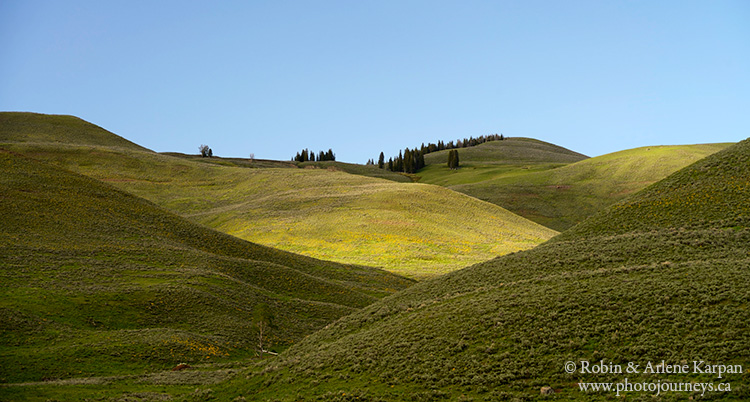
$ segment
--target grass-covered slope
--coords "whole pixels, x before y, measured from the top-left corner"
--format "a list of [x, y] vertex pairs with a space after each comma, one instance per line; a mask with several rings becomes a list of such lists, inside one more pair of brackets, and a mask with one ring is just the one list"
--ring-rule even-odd
[[187, 159], [192, 161], [223, 166], [227, 166], [251, 168], [289, 168], [294, 169], [298, 168], [297, 162], [256, 159], [229, 157], [220, 157], [215, 155], [212, 157], [203, 157], [199, 154], [187, 154], [175, 152], [164, 152], [160, 154]]
[[[252, 310], [259, 302], [268, 304], [276, 318], [276, 329], [270, 334], [276, 346], [285, 347], [341, 316], [410, 285], [411, 281], [380, 270], [321, 261], [253, 244], [195, 224], [102, 182], [0, 149], [0, 373], [0, 384], [97, 375], [133, 374], [168, 369], [181, 362], [194, 363], [233, 360], [251, 355], [255, 344], [251, 327]], [[0, 396], [8, 389], [0, 387]]]
[[676, 171], [732, 144], [700, 144], [694, 145], [643, 147], [600, 156], [565, 165], [523, 164], [479, 164], [468, 162], [459, 171], [451, 171], [442, 165], [426, 167], [422, 181], [444, 185], [452, 189], [498, 205], [538, 223], [562, 232], [595, 213], [617, 202]]
[[438, 186], [400, 183], [321, 169], [250, 169], [212, 165], [151, 154], [76, 147], [66, 149], [36, 147], [25, 151], [106, 182], [156, 203], [191, 220], [250, 241], [326, 260], [380, 267], [412, 277], [434, 276], [510, 252], [530, 248], [552, 237], [555, 232], [493, 205]]
[[333, 161], [306, 162], [284, 161], [257, 159], [215, 157], [207, 158], [197, 155], [192, 155], [170, 152], [165, 152], [164, 155], [176, 156], [198, 162], [223, 166], [229, 166], [251, 168], [290, 168], [323, 169], [333, 171], [340, 171], [352, 174], [385, 179], [397, 182], [401, 182], [408, 183], [413, 181], [411, 177], [400, 173], [392, 172], [386, 169], [381, 169], [373, 165], [363, 165]]
[[[559, 164], [573, 163], [587, 158], [586, 156], [559, 146], [536, 139], [519, 137], [515, 137], [502, 140], [491, 141], [472, 147], [458, 148], [461, 164], [532, 164], [537, 163], [548, 164], [552, 163]], [[448, 150], [425, 154], [425, 161], [426, 165], [447, 164], [448, 158]]]
[[[552, 144], [529, 138], [509, 138], [504, 140], [487, 142], [473, 147], [461, 148], [457, 149], [461, 167], [455, 171], [447, 167], [448, 150], [435, 152], [425, 155], [426, 166], [416, 174], [420, 183], [435, 184], [451, 188], [457, 186], [468, 185], [485, 182], [499, 177], [523, 175], [535, 171], [545, 171], [563, 166], [586, 159], [586, 156]], [[498, 187], [494, 191], [502, 191]]]
[[[223, 385], [225, 392], [244, 392], [262, 400], [313, 400], [320, 395], [326, 398], [377, 400], [544, 400], [550, 399], [612, 400], [614, 392], [586, 393], [579, 390], [578, 382], [672, 382], [731, 383], [731, 392], [687, 392], [653, 396], [656, 392], [630, 392], [626, 397], [635, 400], [684, 400], [688, 398], [739, 400], [750, 399], [750, 336], [748, 332], [750, 291], [750, 140], [746, 140], [689, 166], [533, 250], [516, 253], [427, 281], [373, 304], [308, 337], [260, 374]], [[565, 363], [601, 362], [626, 365], [631, 362], [644, 368], [649, 362], [693, 365], [693, 361], [744, 366], [744, 374], [638, 374], [615, 374], [565, 373]], [[539, 390], [548, 385], [557, 391], [557, 396], [541, 396]]]
[[23, 112], [0, 112], [0, 143], [8, 141], [27, 143], [43, 143], [70, 144], [113, 147], [144, 151], [148, 150], [100, 127], [73, 116], [63, 115], [51, 115]]
[[363, 165], [348, 163], [333, 161], [319, 161], [317, 162], [308, 162], [298, 163], [298, 167], [310, 169], [312, 168], [325, 169], [333, 171], [340, 171], [352, 174], [385, 179], [397, 182], [406, 183], [414, 182], [411, 176], [378, 168], [377, 165]]
[[412, 277], [433, 276], [493, 258], [498, 255], [530, 248], [552, 237], [556, 232], [515, 215], [499, 207], [438, 186], [396, 182], [342, 172], [334, 165], [330, 169], [252, 169], [238, 161], [204, 158], [179, 157], [128, 149], [97, 146], [16, 142], [7, 136], [1, 146], [101, 180], [151, 201], [191, 220], [250, 241], [310, 256], [334, 261], [380, 267]]
[[267, 170], [253, 174], [248, 180], [234, 184], [231, 191], [225, 191], [230, 183], [215, 180], [216, 191], [206, 189], [213, 205], [197, 205], [177, 199], [164, 205], [195, 220], [236, 236], [291, 251], [329, 260], [379, 266], [408, 276], [421, 277], [437, 275], [514, 251], [530, 248], [551, 237], [554, 232], [495, 206], [440, 187], [415, 184], [401, 184], [342, 173], [318, 170]]

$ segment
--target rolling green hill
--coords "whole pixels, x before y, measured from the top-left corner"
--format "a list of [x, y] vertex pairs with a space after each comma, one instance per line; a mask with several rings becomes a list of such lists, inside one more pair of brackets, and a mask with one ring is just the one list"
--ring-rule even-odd
[[130, 149], [97, 146], [16, 142], [12, 135], [4, 135], [0, 140], [1, 146], [103, 181], [150, 201], [193, 221], [250, 241], [326, 260], [380, 267], [412, 277], [435, 276], [503, 254], [533, 247], [557, 233], [496, 206], [437, 186], [396, 182], [346, 173], [334, 169], [249, 169], [236, 161], [218, 159], [209, 162]]
[[22, 112], [0, 112], [0, 143], [11, 138], [13, 142], [30, 143], [47, 143], [114, 147], [132, 150], [149, 151], [149, 150], [112, 133], [100, 127], [73, 116], [63, 115], [50, 115]]
[[370, 177], [380, 178], [403, 183], [409, 183], [413, 182], [411, 176], [390, 171], [386, 169], [381, 169], [374, 165], [363, 165], [333, 161], [320, 161], [318, 162], [307, 162], [299, 163], [298, 165], [303, 168], [312, 168], [325, 169], [333, 171], [342, 171], [347, 173], [360, 175]]
[[460, 164], [459, 170], [452, 170], [447, 167], [448, 150], [435, 152], [425, 155], [426, 166], [417, 173], [420, 182], [450, 187], [459, 185], [479, 183], [499, 177], [521, 175], [534, 171], [545, 171], [563, 166], [586, 159], [586, 156], [552, 144], [529, 138], [509, 138], [499, 141], [491, 141], [476, 146], [458, 149]]
[[[750, 338], [746, 333], [750, 315], [750, 139], [704, 158], [602, 211], [544, 244], [422, 282], [373, 303], [375, 299], [410, 284], [405, 279], [376, 270], [321, 261], [258, 246], [195, 224], [109, 185], [141, 194], [210, 226], [234, 220], [242, 202], [297, 219], [299, 209], [327, 213], [339, 209], [358, 212], [357, 218], [333, 218], [336, 231], [367, 218], [366, 212], [385, 191], [373, 183], [396, 186], [398, 196], [377, 201], [398, 211], [414, 211], [416, 223], [422, 219], [411, 200], [439, 196], [432, 186], [407, 185], [319, 169], [248, 169], [119, 147], [18, 142], [6, 135], [0, 138], [2, 146], [48, 161], [51, 165], [0, 151], [0, 265], [3, 277], [0, 298], [0, 378], [7, 382], [78, 378], [19, 386], [0, 386], [0, 400], [194, 400], [345, 401], [620, 400], [611, 392], [583, 393], [578, 382], [683, 383], [730, 383], [731, 392], [626, 393], [625, 400], [750, 400]], [[663, 360], [670, 365], [696, 361], [745, 367], [743, 374], [615, 374], [565, 373], [565, 363], [658, 364]], [[249, 320], [252, 306], [262, 301], [274, 306], [281, 327], [275, 335], [281, 345], [293, 344], [281, 356], [258, 363], [240, 360], [250, 355]], [[195, 368], [184, 372], [161, 372], [185, 360]], [[248, 197], [257, 187], [269, 193], [268, 199]], [[299, 341], [307, 333], [352, 312]], [[63, 170], [63, 165], [101, 181]], [[556, 395], [539, 395], [549, 385]], [[305, 221], [305, 226], [326, 227], [318, 222]], [[351, 200], [367, 200], [360, 210]], [[478, 212], [468, 201], [462, 208]], [[592, 170], [612, 168], [609, 163]]]
[[164, 155], [175, 156], [198, 162], [226, 166], [253, 168], [292, 168], [323, 169], [333, 171], [340, 171], [352, 174], [386, 179], [391, 181], [408, 183], [414, 181], [407, 175], [393, 172], [372, 166], [332, 161], [308, 162], [279, 161], [259, 159], [230, 158], [218, 157], [205, 158], [198, 155], [192, 155], [170, 152], [165, 152]]
[[[652, 146], [633, 149], [582, 160], [570, 164], [553, 163], [554, 158], [542, 153], [535, 160], [528, 156], [524, 141], [510, 149], [516, 153], [502, 149], [514, 141], [510, 139], [482, 144], [476, 147], [459, 150], [463, 168], [452, 172], [443, 163], [431, 164], [417, 174], [422, 177], [420, 182], [438, 184], [503, 207], [528, 219], [559, 231], [564, 231], [604, 208], [696, 161], [731, 145], [727, 144], [709, 144], [670, 146]], [[433, 160], [437, 162], [448, 155], [441, 151]]]
[[[277, 324], [271, 336], [277, 347], [284, 348], [338, 318], [412, 284], [410, 280], [376, 269], [317, 260], [253, 244], [190, 222], [150, 203], [102, 182], [0, 149], [0, 312], [0, 384], [93, 376], [132, 375], [169, 369], [180, 363], [228, 362], [252, 356], [255, 343], [250, 319], [254, 306], [266, 302], [274, 312]], [[23, 392], [22, 388], [0, 387], [0, 400], [17, 400], [6, 393]]]
[[163, 152], [162, 155], [172, 156], [186, 159], [197, 162], [225, 166], [241, 167], [250, 168], [289, 168], [296, 169], [298, 167], [296, 162], [259, 159], [233, 158], [214, 156], [209, 158], [203, 157], [198, 154], [187, 154], [175, 152]]
[[[514, 165], [523, 164], [564, 164], [576, 162], [587, 158], [587, 156], [547, 142], [530, 138], [518, 137], [513, 137], [498, 141], [492, 141], [466, 148], [458, 148], [461, 164], [510, 164]], [[448, 150], [425, 154], [425, 161], [426, 165], [447, 164], [448, 158]]]
[[[628, 392], [627, 400], [669, 400], [702, 399], [747, 400], [750, 396], [750, 338], [747, 331], [750, 309], [750, 140], [745, 140], [679, 171], [536, 248], [506, 256], [421, 283], [345, 317], [288, 350], [281, 358], [245, 378], [238, 378], [213, 389], [220, 395], [253, 395], [256, 400], [465, 400], [617, 400], [614, 392], [583, 392], [578, 382], [647, 383], [730, 383], [731, 392], [667, 392], [656, 399], [655, 392]], [[658, 366], [663, 361], [667, 364], [688, 364], [692, 370], [694, 360], [720, 365], [742, 365], [743, 374], [688, 374], [614, 373], [594, 374], [579, 371], [584, 362], [622, 365]], [[553, 396], [540, 395], [541, 388], [549, 386], [557, 393]], [[564, 371], [568, 361], [577, 366], [573, 374]]]

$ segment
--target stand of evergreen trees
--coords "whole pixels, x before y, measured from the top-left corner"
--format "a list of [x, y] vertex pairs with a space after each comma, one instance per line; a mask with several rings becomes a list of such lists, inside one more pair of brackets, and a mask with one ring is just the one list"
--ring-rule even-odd
[[299, 151], [292, 160], [297, 162], [318, 161], [335, 161], [335, 155], [331, 148], [327, 152], [319, 151], [317, 158], [315, 153], [307, 149], [303, 149], [300, 153]]
[[[383, 152], [381, 152], [378, 161], [378, 167], [382, 169], [386, 168], [389, 170], [397, 172], [414, 173], [425, 166], [424, 155], [433, 152], [476, 146], [489, 141], [497, 141], [507, 139], [501, 134], [493, 134], [491, 135], [486, 135], [475, 138], [471, 137], [448, 142], [439, 141], [437, 144], [431, 143], [427, 145], [423, 143], [419, 149], [415, 148], [411, 150], [407, 147], [402, 154], [401, 150], [398, 157], [390, 158], [386, 164]], [[451, 156], [449, 153], [449, 166], [452, 170], [458, 168], [458, 153], [456, 150], [455, 155], [455, 166], [450, 166], [450, 160]], [[374, 164], [374, 160], [370, 159], [367, 164]]]
[[[398, 157], [394, 158], [390, 158], [386, 165], [383, 155], [382, 168], [388, 168], [389, 170], [397, 172], [414, 173], [425, 166], [424, 154], [419, 150], [406, 148], [402, 154], [401, 150]], [[380, 158], [377, 166], [381, 166]]]

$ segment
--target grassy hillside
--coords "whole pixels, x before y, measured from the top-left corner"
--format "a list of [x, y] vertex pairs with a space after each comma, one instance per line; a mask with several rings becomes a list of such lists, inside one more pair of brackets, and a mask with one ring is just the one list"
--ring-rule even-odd
[[[234, 196], [188, 216], [205, 224], [239, 237], [328, 260], [353, 262], [382, 267], [392, 271], [415, 277], [434, 276], [503, 254], [532, 247], [555, 234], [551, 231], [492, 205], [439, 187], [414, 184], [400, 184], [327, 171], [305, 171], [295, 172], [265, 171], [236, 191]], [[190, 205], [172, 205], [171, 208], [189, 213]]]
[[[410, 285], [411, 281], [380, 270], [321, 261], [253, 244], [195, 224], [97, 180], [2, 150], [0, 154], [0, 283], [0, 383], [8, 383], [127, 374], [136, 375], [157, 370], [167, 370], [180, 363], [226, 362], [251, 357], [255, 343], [250, 321], [253, 308], [259, 303], [267, 303], [275, 314], [277, 326], [270, 335], [277, 347], [284, 348], [339, 317]], [[0, 387], [0, 400], [17, 400], [3, 395], [23, 390]]]
[[230, 158], [218, 157], [204, 158], [198, 155], [191, 155], [171, 152], [167, 152], [163, 155], [175, 156], [198, 162], [226, 166], [253, 168], [292, 168], [323, 169], [333, 171], [340, 171], [363, 176], [381, 178], [397, 182], [403, 182], [407, 183], [413, 181], [410, 176], [377, 168], [377, 166], [371, 166], [332, 161], [308, 162], [279, 161], [258, 159]]
[[363, 165], [331, 161], [322, 161], [318, 162], [307, 162], [299, 163], [298, 165], [303, 168], [312, 168], [325, 169], [333, 171], [338, 171], [365, 176], [385, 179], [397, 182], [408, 183], [412, 182], [413, 180], [411, 176], [390, 171], [386, 169], [381, 169], [374, 165]]
[[31, 143], [47, 143], [70, 144], [115, 147], [134, 150], [147, 151], [149, 150], [129, 141], [100, 127], [73, 116], [61, 115], [50, 115], [21, 112], [0, 112], [0, 142], [10, 140], [14, 142]]
[[203, 157], [197, 154], [187, 154], [175, 152], [164, 152], [160, 154], [182, 158], [197, 162], [226, 166], [253, 168], [290, 168], [294, 169], [298, 168], [297, 163], [288, 161], [280, 161], [260, 159], [238, 158], [224, 157], [214, 156], [209, 158]]
[[127, 149], [93, 146], [15, 142], [7, 137], [2, 146], [106, 182], [144, 198], [194, 221], [250, 241], [310, 256], [334, 261], [380, 267], [414, 277], [434, 276], [507, 253], [533, 247], [554, 235], [553, 231], [512, 214], [501, 208], [437, 186], [407, 184], [350, 174], [332, 169], [249, 169], [244, 166], [217, 164], [225, 161], [218, 159], [204, 161]]
[[[495, 156], [500, 163], [473, 162], [472, 154], [467, 155], [468, 160], [459, 171], [452, 171], [442, 164], [429, 166], [419, 172], [420, 182], [438, 184], [503, 207], [528, 219], [559, 231], [567, 229], [606, 207], [696, 161], [731, 145], [727, 144], [701, 144], [678, 146], [652, 146], [623, 151], [566, 164], [516, 162], [511, 158], [498, 152]], [[484, 149], [485, 159], [491, 159], [492, 149]], [[459, 154], [463, 162], [464, 156]]]
[[[461, 163], [471, 164], [475, 163], [492, 164], [526, 164], [541, 163], [546, 164], [550, 163], [565, 164], [582, 160], [587, 158], [586, 156], [556, 145], [535, 139], [519, 137], [514, 137], [499, 141], [491, 141], [476, 146], [464, 148], [458, 148]], [[448, 158], [448, 150], [425, 154], [425, 161], [427, 165], [442, 164], [447, 164]]]
[[[506, 256], [418, 284], [342, 319], [287, 351], [282, 358], [246, 378], [238, 378], [213, 389], [221, 395], [253, 395], [256, 400], [510, 400], [614, 400], [614, 392], [585, 393], [579, 389], [578, 382], [651, 383], [730, 383], [731, 392], [668, 392], [656, 398], [656, 392], [629, 392], [626, 400], [675, 400], [698, 399], [747, 400], [750, 396], [750, 338], [747, 331], [750, 313], [750, 140], [746, 140], [685, 168], [550, 241], [531, 250]], [[694, 361], [744, 366], [743, 374], [655, 374], [633, 373], [596, 375], [579, 371], [584, 361], [618, 364], [658, 365], [663, 360], [668, 364], [689, 364], [691, 372]], [[540, 396], [540, 388], [548, 386], [555, 390], [556, 396]], [[565, 371], [567, 361], [578, 367], [574, 374]]]
[[533, 171], [543, 171], [567, 165], [587, 158], [587, 157], [561, 147], [538, 140], [526, 138], [510, 138], [500, 141], [492, 141], [472, 147], [458, 149], [460, 164], [459, 170], [452, 170], [447, 167], [448, 150], [431, 153], [425, 156], [426, 167], [420, 170], [417, 174], [421, 183], [436, 184], [447, 187], [465, 184], [478, 183], [502, 176], [511, 175], [520, 175]]

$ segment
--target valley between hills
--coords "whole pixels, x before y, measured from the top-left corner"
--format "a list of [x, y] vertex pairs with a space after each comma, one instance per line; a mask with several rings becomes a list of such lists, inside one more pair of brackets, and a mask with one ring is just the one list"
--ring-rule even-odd
[[[620, 381], [622, 376], [564, 372], [565, 362], [633, 362], [697, 360], [750, 367], [750, 338], [747, 333], [750, 270], [750, 143], [648, 146], [590, 158], [562, 147], [531, 138], [506, 138], [460, 149], [460, 169], [448, 169], [448, 149], [424, 154], [425, 166], [412, 174], [400, 174], [373, 166], [330, 162], [296, 162], [214, 157], [154, 152], [95, 125], [72, 116], [4, 112], [0, 114], [1, 211], [0, 262], [3, 277], [0, 301], [0, 400], [55, 400], [380, 401], [611, 400], [613, 393], [583, 393], [576, 384], [586, 381]], [[733, 392], [709, 394], [712, 399], [743, 400], [750, 398], [748, 373], [727, 375]], [[270, 309], [274, 322], [264, 341], [270, 353], [258, 358], [258, 305]], [[658, 378], [676, 382], [721, 382], [710, 375], [690, 373]], [[673, 393], [662, 397], [669, 401], [705, 395]], [[632, 376], [631, 381], [655, 380], [644, 374]], [[171, 371], [182, 362], [190, 369]]]

